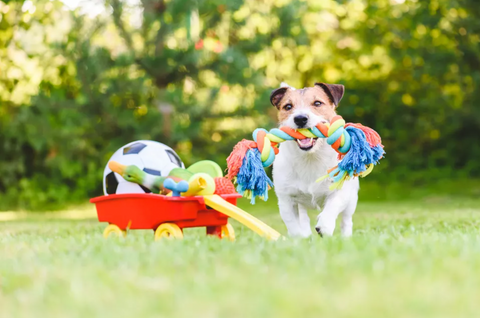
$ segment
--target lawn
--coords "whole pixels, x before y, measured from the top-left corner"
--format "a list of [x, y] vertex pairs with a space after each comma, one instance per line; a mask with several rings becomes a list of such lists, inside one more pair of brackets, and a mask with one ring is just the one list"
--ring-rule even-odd
[[[0, 264], [0, 317], [269, 317], [478, 317], [480, 280], [480, 237], [478, 233], [480, 222], [480, 199], [437, 197], [423, 200], [372, 202], [361, 202], [354, 218], [354, 234], [351, 239], [314, 237], [304, 240], [288, 239], [269, 243], [233, 221], [237, 234], [236, 243], [207, 237], [199, 230], [185, 231], [185, 240], [154, 242], [151, 231], [131, 231], [125, 239], [102, 239], [103, 226], [94, 219], [94, 210], [89, 206], [58, 213], [0, 213]], [[242, 206], [281, 232], [285, 230], [276, 210], [274, 200], [252, 207], [244, 200]]]

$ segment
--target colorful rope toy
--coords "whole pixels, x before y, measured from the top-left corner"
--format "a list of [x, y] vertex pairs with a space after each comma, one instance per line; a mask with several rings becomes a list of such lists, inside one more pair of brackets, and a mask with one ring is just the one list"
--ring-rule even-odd
[[330, 187], [331, 190], [340, 189], [345, 181], [357, 176], [366, 177], [385, 153], [379, 134], [371, 128], [358, 124], [348, 123], [340, 116], [335, 116], [330, 123], [320, 124], [312, 128], [296, 130], [285, 126], [268, 131], [264, 129], [256, 129], [253, 134], [254, 141], [244, 139], [236, 145], [227, 160], [228, 172], [227, 176], [237, 184], [237, 191], [246, 197], [251, 199], [253, 205], [257, 196], [265, 200], [268, 200], [268, 189], [274, 185], [263, 168], [272, 165], [276, 155], [279, 151], [278, 144], [284, 141], [309, 138], [326, 138], [328, 144], [332, 146], [338, 153], [339, 164], [328, 170], [326, 175], [319, 178], [317, 182], [321, 181], [329, 177], [333, 179], [333, 183]]

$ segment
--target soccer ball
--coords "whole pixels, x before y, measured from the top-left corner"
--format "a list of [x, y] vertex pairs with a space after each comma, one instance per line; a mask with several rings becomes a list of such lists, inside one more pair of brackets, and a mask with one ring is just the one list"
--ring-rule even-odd
[[[115, 161], [124, 165], [135, 165], [147, 173], [156, 176], [167, 176], [173, 168], [185, 168], [184, 164], [174, 150], [162, 143], [153, 141], [141, 140], [129, 143], [117, 150], [108, 161]], [[107, 163], [104, 171], [103, 180], [103, 189], [105, 195], [113, 194], [132, 193], [150, 193], [150, 190], [138, 184], [129, 182], [124, 179], [118, 174], [114, 172], [109, 168]]]

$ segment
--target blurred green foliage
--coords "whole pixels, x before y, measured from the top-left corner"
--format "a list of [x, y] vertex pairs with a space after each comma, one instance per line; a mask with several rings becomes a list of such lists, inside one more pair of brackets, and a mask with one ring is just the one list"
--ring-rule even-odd
[[468, 177], [480, 175], [479, 155], [480, 109], [476, 106], [480, 100], [480, 7], [475, 0], [354, 0], [347, 1], [285, 0], [193, 0], [185, 1], [143, 0], [139, 2], [107, 0], [104, 11], [96, 16], [80, 8], [69, 12], [60, 1], [0, 1], [0, 208], [47, 208], [101, 194], [102, 171], [110, 155], [123, 144], [138, 139], [158, 140], [174, 147], [186, 164], [206, 158], [215, 160], [223, 165], [234, 144], [242, 138], [249, 138], [254, 128], [275, 126], [275, 110], [268, 102], [269, 92], [283, 81], [297, 87], [310, 86], [315, 82], [344, 83], [347, 91], [338, 112], [348, 121], [360, 122], [375, 129], [382, 135], [388, 156], [369, 178], [385, 184], [391, 181], [413, 180], [418, 183], [436, 181], [440, 177]]

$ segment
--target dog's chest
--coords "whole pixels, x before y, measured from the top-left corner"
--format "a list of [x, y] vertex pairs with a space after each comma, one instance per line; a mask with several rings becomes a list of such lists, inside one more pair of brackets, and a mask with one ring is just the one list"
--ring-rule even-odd
[[327, 169], [326, 165], [319, 164], [315, 164], [311, 162], [304, 162], [296, 167], [294, 174], [296, 175], [294, 179], [292, 179], [292, 189], [291, 196], [296, 202], [304, 205], [312, 209], [322, 206], [330, 191], [328, 187], [330, 183], [330, 180], [325, 180], [321, 182], [317, 183], [316, 180], [326, 174]]
[[296, 145], [288, 145], [286, 142], [282, 147], [280, 152], [274, 164], [273, 176], [276, 192], [280, 195], [289, 195], [294, 201], [312, 209], [322, 205], [325, 200], [330, 193], [329, 187], [331, 181], [327, 180], [317, 183], [316, 180], [320, 177], [326, 174], [328, 169], [336, 165], [338, 161], [336, 157], [336, 153], [331, 148], [323, 147], [314, 153], [302, 153], [295, 149]]

